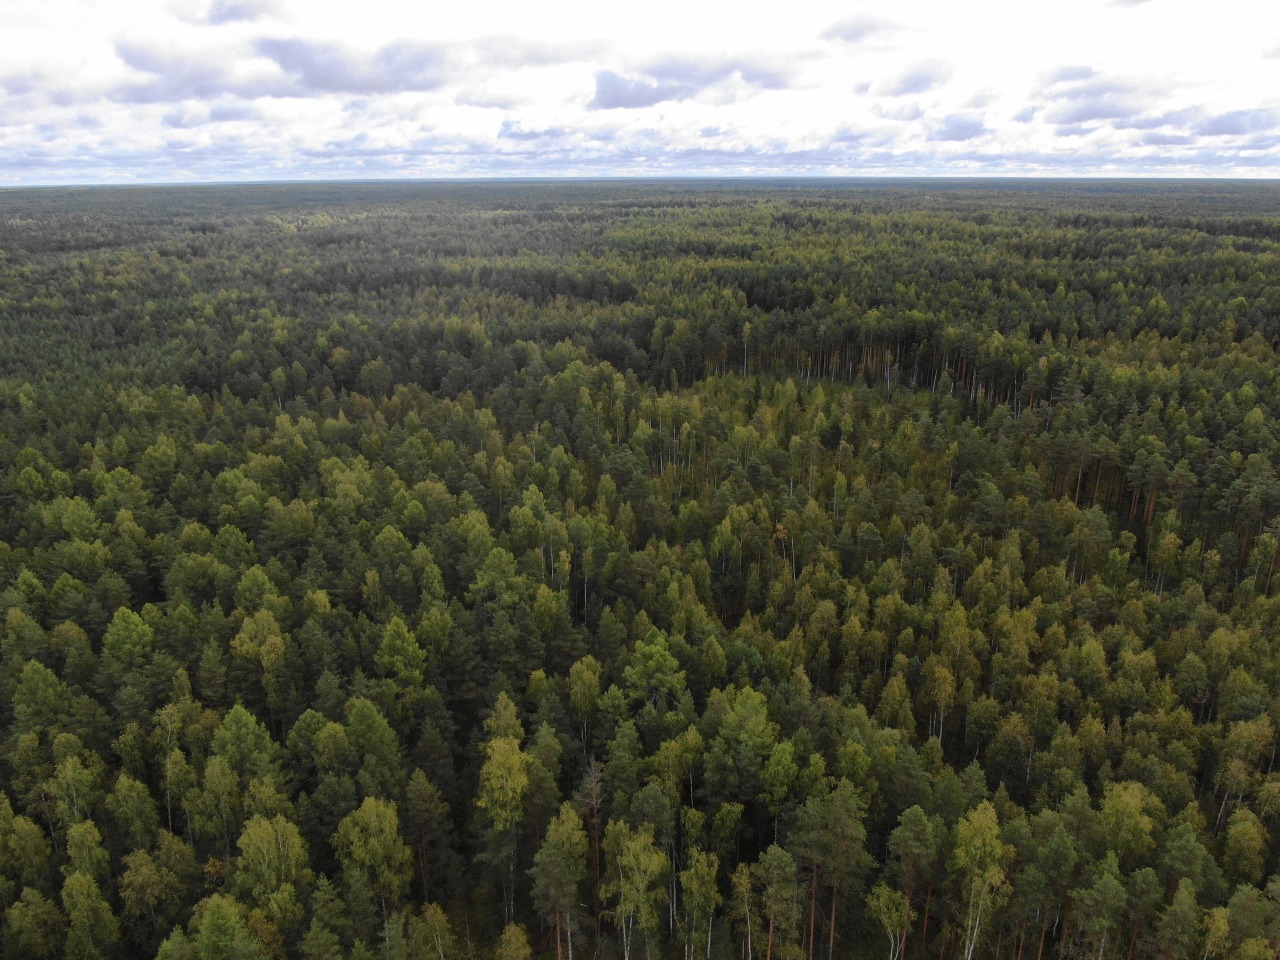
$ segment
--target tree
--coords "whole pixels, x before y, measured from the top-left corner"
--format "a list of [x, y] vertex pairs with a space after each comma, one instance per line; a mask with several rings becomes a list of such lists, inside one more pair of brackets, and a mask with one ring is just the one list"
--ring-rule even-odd
[[1128, 898], [1120, 877], [1117, 856], [1110, 850], [1097, 870], [1095, 879], [1090, 886], [1076, 891], [1074, 895], [1075, 905], [1074, 913], [1079, 927], [1090, 947], [1090, 954], [1101, 958], [1106, 955], [1108, 944], [1116, 938], [1128, 905]]
[[596, 938], [599, 939], [599, 924], [601, 909], [601, 857], [603, 793], [603, 771], [600, 764], [593, 758], [588, 762], [580, 793], [580, 803], [590, 837], [592, 869], [592, 906], [596, 924]]
[[44, 830], [26, 816], [19, 815], [12, 817], [4, 844], [6, 857], [5, 872], [11, 875], [20, 886], [49, 891], [48, 879], [52, 874], [53, 853], [51, 845]]
[[1164, 903], [1165, 893], [1154, 870], [1145, 866], [1130, 874], [1125, 884], [1128, 889], [1127, 904], [1123, 919], [1129, 928], [1129, 943], [1127, 951], [1130, 956], [1135, 952], [1140, 937], [1147, 937], [1143, 942], [1149, 942]]
[[966, 960], [973, 960], [984, 925], [1009, 892], [1005, 877], [1005, 868], [1013, 849], [1001, 840], [996, 811], [989, 801], [985, 801], [957, 823], [951, 866], [957, 879], [959, 896], [956, 903], [956, 911], [963, 927], [963, 954]]
[[536, 840], [540, 840], [543, 829], [555, 810], [560, 798], [559, 777], [561, 762], [562, 748], [559, 738], [548, 722], [542, 722], [526, 752], [526, 770], [528, 778], [528, 786], [525, 792], [525, 810]]
[[666, 900], [665, 889], [661, 881], [669, 865], [666, 855], [654, 845], [651, 825], [646, 824], [634, 831], [625, 821], [611, 821], [607, 826], [603, 845], [606, 857], [605, 882], [602, 886], [602, 895], [615, 904], [607, 912], [617, 927], [622, 942], [624, 960], [630, 960], [634, 932], [637, 927], [649, 938], [658, 928], [659, 908]]
[[399, 616], [393, 616], [383, 631], [382, 639], [375, 657], [375, 665], [382, 674], [396, 681], [402, 690], [407, 691], [421, 686], [426, 665], [426, 653]]
[[895, 828], [890, 835], [888, 845], [892, 859], [887, 866], [887, 875], [894, 877], [911, 907], [921, 886], [925, 888], [922, 940], [927, 940], [935, 874], [941, 857], [941, 850], [945, 835], [945, 828], [940, 818], [927, 816], [922, 808], [917, 805], [903, 811]]
[[281, 669], [288, 651], [288, 639], [271, 610], [263, 608], [245, 618], [238, 633], [231, 641], [231, 652], [258, 666], [267, 707], [273, 720], [273, 725], [278, 723], [283, 710]]
[[889, 960], [902, 960], [907, 930], [914, 919], [914, 912], [907, 897], [881, 883], [873, 888], [867, 900], [866, 907], [867, 913], [883, 927], [890, 943]]
[[723, 899], [717, 887], [719, 860], [715, 854], [694, 847], [689, 853], [687, 860], [688, 865], [679, 875], [682, 898], [685, 909], [685, 960], [692, 960], [695, 939], [700, 937], [702, 928], [706, 928], [705, 951], [706, 960], [710, 960], [712, 941], [712, 931], [715, 914]]
[[16, 958], [31, 958], [35, 960], [51, 959], [62, 955], [67, 929], [67, 920], [56, 904], [39, 892], [28, 887], [23, 889], [21, 896], [4, 911], [4, 940], [7, 955]]
[[53, 799], [52, 810], [54, 816], [62, 827], [67, 828], [89, 817], [97, 805], [100, 798], [100, 783], [102, 764], [97, 756], [90, 753], [83, 760], [78, 745], [78, 738], [68, 734], [61, 734], [55, 741], [55, 755], [61, 752], [57, 750], [57, 742], [76, 744], [75, 752], [66, 753], [59, 758], [53, 774], [44, 784], [44, 792]]
[[[1217, 907], [1204, 912], [1203, 918], [1202, 931], [1192, 929], [1186, 941], [1194, 947], [1202, 935], [1205, 959], [1230, 956], [1233, 939], [1237, 939], [1231, 927], [1229, 907]], [[1246, 954], [1242, 948], [1238, 954], [1243, 958]], [[1263, 953], [1257, 960], [1261, 960], [1267, 955]], [[1179, 919], [1185, 919], [1186, 914], [1182, 914]], [[1241, 943], [1239, 947], [1243, 948], [1245, 944]]]
[[1163, 955], [1171, 959], [1193, 956], [1199, 943], [1202, 911], [1196, 901], [1194, 886], [1188, 880], [1181, 880], [1174, 896], [1161, 915], [1156, 928], [1156, 941]]
[[279, 777], [280, 746], [272, 739], [269, 729], [242, 704], [235, 704], [225, 715], [213, 735], [212, 746], [214, 755], [224, 760], [240, 782], [247, 783], [254, 778], [273, 779]]
[[296, 891], [303, 889], [310, 879], [309, 858], [306, 845], [295, 825], [279, 814], [269, 820], [261, 816], [255, 816], [248, 821], [237, 843], [239, 854], [234, 863], [235, 891], [250, 902], [262, 905], [286, 884]]
[[511, 923], [505, 926], [499, 938], [495, 952], [495, 960], [530, 960], [532, 955], [527, 935], [523, 927], [519, 924]]
[[439, 790], [421, 769], [414, 769], [407, 783], [403, 808], [405, 829], [410, 845], [417, 854], [416, 860], [425, 903], [430, 894], [431, 878], [429, 853], [433, 849], [439, 851], [448, 849], [449, 809]]
[[246, 927], [243, 907], [232, 898], [222, 895], [215, 895], [208, 898], [197, 907], [198, 922], [193, 940], [195, 960], [267, 960], [265, 952]]
[[192, 830], [196, 837], [217, 842], [223, 854], [230, 855], [232, 839], [239, 831], [244, 816], [239, 779], [226, 758], [216, 755], [209, 759], [205, 766], [202, 789], [193, 789], [188, 792], [186, 803]]
[[148, 679], [145, 667], [151, 657], [154, 641], [154, 631], [139, 615], [123, 607], [116, 611], [108, 628], [103, 637], [98, 683], [100, 690], [110, 698], [119, 716], [127, 720], [142, 720], [150, 711]]
[[479, 787], [475, 802], [487, 822], [485, 858], [495, 866], [505, 865], [504, 892], [504, 915], [509, 923], [514, 919], [515, 871], [517, 828], [524, 814], [524, 802], [529, 784], [529, 757], [521, 751], [519, 741], [512, 736], [496, 736], [485, 744], [486, 759], [481, 769]]
[[734, 869], [730, 882], [732, 894], [730, 904], [730, 914], [744, 936], [743, 947], [746, 960], [754, 960], [754, 951], [753, 947], [754, 931], [757, 925], [755, 896], [752, 873], [748, 863], [739, 863]]
[[155, 803], [145, 785], [126, 772], [122, 772], [117, 779], [115, 786], [106, 799], [106, 806], [127, 846], [132, 849], [141, 849], [151, 846], [155, 839], [159, 825], [159, 817]]
[[545, 838], [535, 858], [530, 874], [533, 880], [532, 893], [535, 905], [546, 916], [550, 918], [555, 929], [557, 957], [561, 957], [562, 930], [568, 947], [568, 960], [573, 960], [573, 931], [578, 924], [579, 886], [586, 874], [587, 838], [581, 820], [570, 802], [561, 805], [559, 814], [550, 821]]
[[370, 896], [376, 900], [384, 923], [400, 900], [411, 874], [411, 853], [400, 837], [397, 811], [394, 803], [374, 797], [366, 797], [360, 807], [342, 820], [333, 839], [333, 844], [342, 867], [344, 883], [354, 903]]
[[794, 780], [798, 772], [798, 767], [794, 758], [794, 746], [790, 740], [784, 740], [775, 744], [761, 773], [761, 782], [766, 806], [773, 818], [775, 840], [777, 836], [777, 819]]
[[173, 926], [183, 899], [184, 885], [176, 874], [147, 850], [135, 850], [124, 858], [124, 871], [120, 879], [119, 886], [128, 936], [145, 952], [150, 953], [155, 945], [154, 939]]
[[1242, 807], [1233, 812], [1228, 822], [1224, 860], [1229, 878], [1237, 883], [1257, 884], [1262, 877], [1268, 841], [1267, 832], [1257, 817], [1251, 810]]
[[102, 838], [95, 824], [90, 819], [71, 826], [67, 832], [67, 853], [68, 863], [64, 870], [67, 875], [77, 872], [81, 872], [91, 877], [100, 885], [108, 882], [109, 858], [101, 844]]
[[346, 705], [346, 735], [354, 750], [358, 768], [354, 775], [358, 787], [363, 795], [392, 801], [401, 795], [405, 781], [403, 756], [400, 744], [392, 727], [374, 703], [364, 697], [353, 697]]
[[601, 664], [594, 656], [588, 655], [571, 665], [569, 676], [569, 701], [572, 712], [579, 725], [581, 739], [584, 745], [588, 745], [590, 738], [590, 723], [597, 709], [600, 694]]
[[796, 867], [794, 858], [785, 850], [773, 843], [752, 867], [753, 878], [760, 890], [760, 900], [762, 911], [768, 920], [766, 954], [766, 960], [772, 960], [775, 937], [789, 943], [794, 934], [799, 914], [796, 898]]
[[317, 881], [311, 897], [311, 910], [312, 920], [299, 945], [306, 960], [342, 960], [344, 953], [341, 943], [340, 934], [349, 937], [351, 933], [349, 919], [341, 901], [326, 877], [322, 876]]
[[1133, 869], [1154, 846], [1151, 834], [1153, 827], [1153, 817], [1146, 811], [1158, 801], [1139, 783], [1107, 783], [1099, 816], [1108, 848], [1117, 854], [1122, 868]]
[[791, 836], [791, 847], [795, 852], [799, 867], [809, 872], [809, 915], [807, 928], [808, 952], [811, 958], [816, 950], [815, 937], [819, 882], [830, 888], [829, 952], [833, 951], [838, 907], [842, 895], [848, 895], [874, 863], [866, 851], [865, 803], [848, 779], [842, 776], [831, 790], [818, 789], [807, 797], [800, 809]]
[[421, 942], [424, 948], [423, 953], [438, 960], [451, 960], [456, 948], [455, 941], [447, 915], [437, 903], [428, 903], [422, 908], [419, 929], [421, 933]]
[[62, 901], [68, 924], [65, 953], [67, 960], [104, 960], [121, 937], [119, 923], [94, 879], [85, 872], [73, 872], [67, 879], [62, 888]]

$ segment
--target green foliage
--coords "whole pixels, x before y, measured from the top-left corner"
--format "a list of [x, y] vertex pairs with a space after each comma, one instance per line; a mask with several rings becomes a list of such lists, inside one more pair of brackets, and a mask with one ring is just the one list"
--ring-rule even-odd
[[5, 957], [433, 957], [607, 953], [614, 932], [625, 955], [854, 956], [888, 936], [891, 956], [1269, 957], [1277, 948], [1280, 660], [1276, 647], [1280, 432], [1280, 196], [1272, 184], [961, 184], [617, 184], [392, 184], [3, 192], [0, 199], [0, 903]]
[[867, 899], [866, 908], [868, 915], [881, 925], [890, 944], [889, 960], [900, 960], [903, 950], [905, 933], [914, 918], [914, 912], [907, 897], [883, 884], [877, 884], [871, 891]]
[[192, 941], [193, 956], [198, 960], [213, 960], [218, 957], [230, 960], [266, 960], [266, 954], [259, 943], [250, 933], [245, 923], [243, 907], [233, 899], [222, 895], [213, 895], [197, 906], [198, 921], [194, 925]]
[[408, 882], [411, 868], [411, 853], [400, 837], [397, 811], [394, 803], [368, 796], [358, 808], [341, 821], [334, 836], [334, 846], [342, 867], [343, 877], [351, 903], [359, 905], [366, 896], [377, 901], [383, 918], [399, 900]]
[[263, 903], [287, 884], [296, 891], [305, 888], [310, 878], [309, 859], [306, 846], [296, 826], [280, 815], [269, 820], [256, 815], [248, 821], [237, 843], [239, 854], [234, 863], [235, 890], [249, 903]]
[[799, 910], [796, 895], [796, 867], [794, 858], [785, 850], [773, 843], [751, 867], [754, 882], [759, 892], [760, 912], [767, 925], [766, 960], [770, 960], [776, 947], [781, 953], [795, 936], [799, 918]]
[[6, 956], [17, 958], [28, 957], [38, 960], [50, 960], [61, 955], [67, 931], [67, 920], [57, 905], [36, 890], [25, 888], [21, 896], [4, 911], [4, 939]]
[[972, 960], [991, 914], [1001, 906], [1009, 894], [1005, 870], [1013, 850], [1000, 839], [997, 815], [991, 803], [985, 802], [965, 816], [956, 826], [951, 865], [959, 890], [957, 913], [964, 930], [964, 960]]
[[694, 847], [690, 852], [688, 859], [689, 866], [679, 873], [681, 893], [685, 907], [684, 937], [688, 954], [692, 956], [702, 937], [702, 932], [706, 930], [705, 945], [705, 954], [709, 959], [711, 952], [712, 931], [716, 911], [724, 901], [718, 888], [717, 879], [719, 860], [716, 855]]
[[659, 909], [666, 900], [666, 892], [661, 882], [669, 866], [668, 857], [655, 846], [651, 826], [647, 824], [635, 831], [624, 821], [610, 821], [605, 834], [604, 849], [606, 856], [605, 879], [601, 894], [611, 905], [607, 912], [617, 928], [623, 944], [624, 958], [630, 960], [634, 933], [637, 929], [648, 938], [657, 931], [660, 917]]
[[532, 954], [527, 935], [523, 927], [518, 924], [507, 924], [498, 939], [494, 955], [494, 960], [531, 960]]
[[63, 910], [67, 919], [65, 955], [69, 960], [101, 960], [111, 955], [120, 937], [120, 925], [95, 880], [85, 872], [72, 872], [62, 887], [61, 895]]
[[571, 804], [567, 802], [561, 806], [559, 814], [549, 822], [545, 838], [535, 857], [530, 873], [533, 882], [531, 890], [533, 900], [539, 911], [550, 918], [556, 930], [558, 951], [561, 928], [565, 930], [572, 953], [572, 932], [580, 923], [580, 886], [586, 877], [588, 842], [581, 819]]

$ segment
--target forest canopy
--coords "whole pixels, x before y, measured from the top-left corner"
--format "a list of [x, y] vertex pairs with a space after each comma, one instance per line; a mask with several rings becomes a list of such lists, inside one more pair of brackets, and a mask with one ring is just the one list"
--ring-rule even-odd
[[1280, 186], [1264, 183], [1113, 182], [628, 182], [348, 184], [0, 191], [0, 954], [7, 958], [609, 958], [1272, 958], [1280, 951], [1280, 598], [1280, 364]]

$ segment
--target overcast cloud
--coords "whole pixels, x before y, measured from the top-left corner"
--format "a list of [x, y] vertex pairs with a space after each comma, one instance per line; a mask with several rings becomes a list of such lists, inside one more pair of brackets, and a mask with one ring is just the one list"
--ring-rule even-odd
[[1239, 27], [1257, 21], [1255, 0], [1220, 0], [1211, 11], [1193, 2], [979, 0], [975, 5], [928, 0], [790, 0], [770, 14], [750, 15], [740, 3], [660, 0], [629, 6], [596, 2], [425, 4], [418, 0], [128, 0], [8, 0], [0, 6], [0, 184], [479, 176], [824, 175], [1280, 176], [1280, 35]]

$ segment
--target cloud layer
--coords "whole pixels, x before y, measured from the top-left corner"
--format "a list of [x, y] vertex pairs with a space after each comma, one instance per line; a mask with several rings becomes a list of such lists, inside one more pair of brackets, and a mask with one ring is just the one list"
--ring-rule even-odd
[[[796, 0], [776, 18], [727, 17], [726, 10], [657, 0], [641, 11], [608, 11], [593, 3], [562, 17], [525, 5], [463, 7], [446, 14], [395, 0], [368, 0], [342, 14], [299, 0], [139, 0], [130, 20], [89, 0], [51, 0], [0, 9], [0, 26], [14, 55], [0, 65], [0, 184], [407, 176], [992, 174], [1280, 176], [1280, 37], [1225, 43], [1192, 5], [1085, 0], [1048, 11], [1056, 20], [1041, 25], [1015, 0], [994, 0], [990, 17], [947, 6], [864, 1], [853, 16], [843, 4]], [[1221, 0], [1224, 23], [1244, 0]]]

